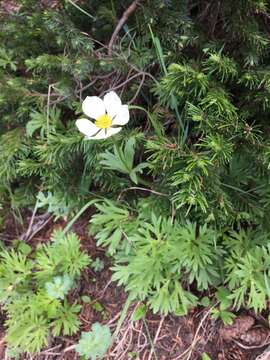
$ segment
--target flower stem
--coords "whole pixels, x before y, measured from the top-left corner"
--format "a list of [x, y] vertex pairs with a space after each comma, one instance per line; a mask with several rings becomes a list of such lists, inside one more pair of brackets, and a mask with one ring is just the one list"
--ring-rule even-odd
[[145, 112], [157, 134], [158, 137], [161, 138], [163, 137], [161, 129], [151, 113], [142, 107], [141, 106], [133, 105], [129, 105], [129, 110], [140, 110]]

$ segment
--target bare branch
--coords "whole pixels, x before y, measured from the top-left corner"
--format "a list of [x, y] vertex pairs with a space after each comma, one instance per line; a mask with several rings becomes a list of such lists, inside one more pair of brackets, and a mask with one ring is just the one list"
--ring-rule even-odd
[[134, 0], [132, 3], [123, 14], [116, 27], [111, 37], [108, 47], [108, 55], [111, 56], [112, 56], [113, 50], [113, 46], [117, 36], [123, 26], [126, 22], [130, 16], [135, 10], [140, 0]]

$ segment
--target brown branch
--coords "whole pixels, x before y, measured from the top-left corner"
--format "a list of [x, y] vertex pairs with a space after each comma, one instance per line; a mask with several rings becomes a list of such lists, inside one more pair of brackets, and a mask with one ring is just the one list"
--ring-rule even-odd
[[108, 47], [108, 55], [111, 56], [112, 56], [113, 50], [113, 45], [119, 32], [130, 16], [135, 10], [140, 0], [134, 0], [130, 6], [125, 10], [114, 31], [111, 37]]
[[143, 75], [145, 76], [143, 72], [139, 72], [128, 78], [123, 82], [121, 83], [111, 87], [105, 91], [104, 91], [98, 96], [103, 96], [105, 92], [113, 91], [123, 87], [128, 83], [133, 80], [133, 79]]

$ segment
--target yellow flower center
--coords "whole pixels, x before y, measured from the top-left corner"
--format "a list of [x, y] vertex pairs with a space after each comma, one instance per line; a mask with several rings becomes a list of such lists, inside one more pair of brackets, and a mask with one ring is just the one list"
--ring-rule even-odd
[[102, 115], [96, 119], [95, 124], [98, 127], [102, 129], [104, 129], [109, 128], [112, 124], [112, 120], [107, 114], [103, 114], [105, 115]]

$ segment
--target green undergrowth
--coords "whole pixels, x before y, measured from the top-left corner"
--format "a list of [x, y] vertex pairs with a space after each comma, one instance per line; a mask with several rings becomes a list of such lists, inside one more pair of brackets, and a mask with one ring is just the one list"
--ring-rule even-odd
[[98, 211], [90, 221], [90, 233], [96, 237], [98, 245], [106, 246], [108, 254], [114, 258], [113, 274], [112, 279], [123, 285], [132, 298], [147, 302], [150, 308], [155, 313], [183, 315], [191, 308], [202, 304], [201, 299], [207, 290], [215, 288], [215, 292], [208, 296], [208, 306], [215, 304], [225, 311], [233, 308], [239, 310], [241, 306], [253, 309], [257, 312], [266, 308], [267, 301], [269, 294], [269, 260], [270, 256], [269, 234], [263, 234], [256, 230], [246, 230], [230, 231], [225, 233], [208, 225], [200, 226], [194, 222], [166, 217], [166, 212], [155, 215], [147, 198], [147, 203], [142, 199], [135, 209], [131, 209], [123, 204], [107, 201], [97, 206]]
[[49, 243], [39, 245], [36, 250], [32, 250], [30, 246], [22, 242], [17, 242], [16, 248], [2, 248], [0, 255], [0, 300], [7, 317], [5, 323], [7, 330], [5, 338], [10, 352], [26, 352], [36, 353], [48, 344], [49, 336], [71, 335], [76, 334], [79, 329], [80, 323], [78, 316], [81, 306], [75, 301], [70, 302], [67, 296], [70, 291], [75, 288], [82, 270], [90, 264], [90, 257], [80, 250], [80, 243], [78, 238], [73, 232], [65, 236], [61, 230], [57, 230], [53, 234]]
[[[64, 1], [51, 8], [33, 0], [20, 0], [18, 8], [11, 12], [0, 10], [0, 231], [9, 212], [21, 222], [24, 208], [49, 213], [56, 219], [78, 218], [91, 203], [97, 212], [90, 220], [89, 230], [112, 259], [113, 280], [124, 286], [131, 299], [142, 301], [155, 313], [182, 315], [195, 306], [207, 307], [214, 318], [230, 323], [234, 316], [233, 312], [244, 307], [264, 314], [270, 293], [269, 272], [270, 230], [268, 216], [270, 209], [270, 146], [269, 5], [267, 0], [216, 1], [204, 0], [145, 0], [129, 16], [108, 50], [108, 46], [119, 19], [132, 1], [99, 0], [74, 2]], [[78, 324], [70, 329], [59, 325], [59, 314], [69, 308], [72, 313], [80, 311], [76, 305], [66, 302], [66, 293], [75, 285], [80, 273], [66, 268], [50, 274], [33, 263], [40, 256], [47, 257], [57, 241], [25, 256], [11, 249], [3, 251], [1, 265], [9, 297], [2, 302], [7, 314], [7, 336], [12, 347], [24, 347], [29, 351], [38, 351], [46, 342], [48, 331], [71, 333], [78, 330]], [[85, 140], [75, 127], [75, 120], [82, 117], [81, 103], [86, 96], [102, 96], [112, 90], [116, 91], [124, 104], [129, 104], [130, 120], [120, 133], [105, 140]], [[40, 306], [25, 304], [30, 289], [34, 292], [33, 301], [48, 292], [63, 297], [52, 300], [60, 308], [55, 315], [42, 310], [42, 315], [35, 315]], [[23, 318], [30, 335], [17, 338], [13, 315], [20, 307], [33, 316], [33, 325]], [[40, 321], [40, 341], [31, 343], [31, 334], [36, 321]], [[4, 271], [14, 260], [20, 268], [20, 277]], [[82, 337], [87, 340], [96, 338], [92, 333]], [[23, 295], [16, 300], [16, 288]], [[38, 278], [45, 271], [49, 278]], [[70, 252], [68, 245], [64, 250], [68, 257]]]

